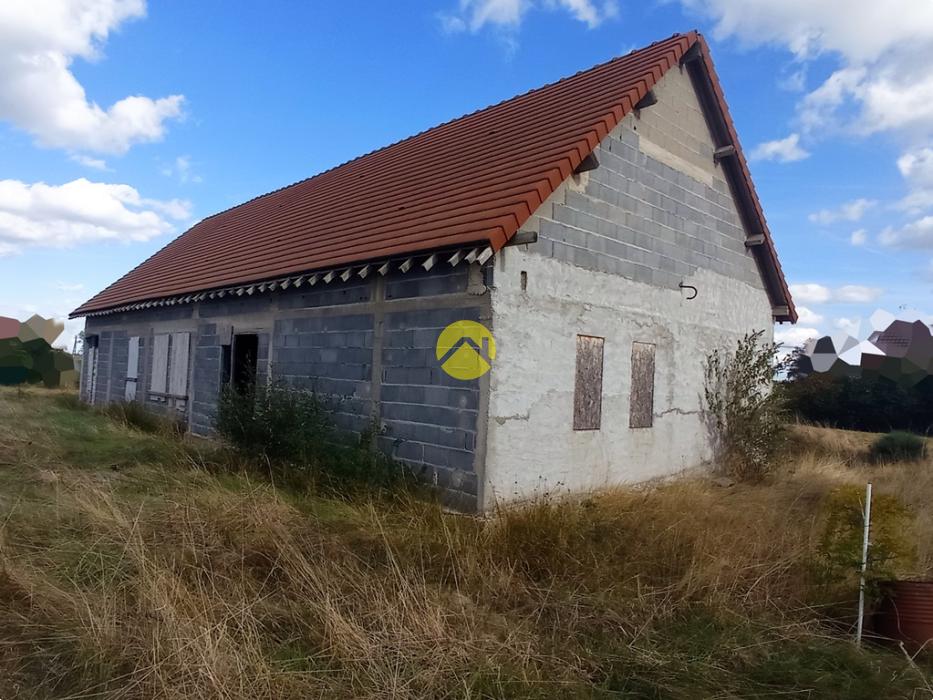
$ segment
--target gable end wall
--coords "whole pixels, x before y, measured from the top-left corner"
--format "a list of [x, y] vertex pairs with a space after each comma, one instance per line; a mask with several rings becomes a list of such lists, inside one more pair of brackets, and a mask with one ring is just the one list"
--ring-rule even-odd
[[619, 275], [636, 281], [675, 290], [685, 277], [702, 268], [761, 289], [765, 288], [754, 254], [745, 245], [746, 234], [723, 170], [714, 160], [712, 140], [695, 91], [686, 72], [674, 67], [654, 88], [659, 103], [627, 117], [594, 151], [600, 167], [568, 180], [523, 228], [539, 232], [539, 242], [530, 248], [535, 252], [591, 270]]
[[[491, 508], [495, 502], [564, 490], [583, 490], [668, 475], [700, 465], [711, 458], [709, 438], [702, 417], [703, 363], [710, 351], [731, 346], [748, 331], [763, 330], [770, 339], [773, 327], [770, 303], [754, 256], [745, 247], [745, 233], [729, 188], [713, 156], [713, 142], [688, 75], [675, 67], [654, 88], [659, 103], [628, 117], [594, 150], [600, 166], [566, 181], [523, 227], [539, 234], [537, 243], [505, 248], [498, 254], [492, 304], [498, 354], [491, 376], [484, 507]], [[600, 430], [573, 431], [576, 343], [578, 334], [605, 339]], [[655, 346], [653, 427], [630, 428], [633, 343]], [[693, 300], [680, 284], [694, 286], [698, 295]]]

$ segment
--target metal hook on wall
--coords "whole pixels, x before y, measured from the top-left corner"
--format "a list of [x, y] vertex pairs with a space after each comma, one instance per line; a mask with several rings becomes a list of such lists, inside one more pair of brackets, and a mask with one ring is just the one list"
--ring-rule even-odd
[[691, 300], [695, 299], [698, 295], [698, 291], [696, 287], [690, 285], [686, 285], [680, 282], [679, 287], [682, 289], [688, 289], [693, 291], [692, 296], [688, 296], [686, 300]]

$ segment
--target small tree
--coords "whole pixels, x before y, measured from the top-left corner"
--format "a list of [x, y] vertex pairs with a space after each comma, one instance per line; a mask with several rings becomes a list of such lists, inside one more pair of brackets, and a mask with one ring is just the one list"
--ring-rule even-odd
[[[823, 585], [836, 591], [833, 596], [839, 599], [849, 599], [857, 587], [861, 571], [864, 528], [864, 487], [855, 485], [844, 485], [831, 492], [824, 503], [825, 517], [824, 531], [818, 547], [817, 573]], [[870, 545], [866, 569], [866, 576], [870, 597], [877, 595], [877, 583], [894, 577], [912, 564], [915, 559], [910, 534], [913, 521], [911, 511], [894, 495], [875, 493], [872, 500]]]
[[726, 472], [741, 480], [758, 480], [771, 471], [786, 439], [786, 419], [783, 399], [778, 392], [772, 391], [774, 375], [783, 367], [778, 360], [778, 345], [774, 343], [761, 343], [764, 331], [757, 331], [740, 338], [734, 352], [717, 350], [708, 355], [705, 366], [705, 397], [708, 421], [717, 461]]

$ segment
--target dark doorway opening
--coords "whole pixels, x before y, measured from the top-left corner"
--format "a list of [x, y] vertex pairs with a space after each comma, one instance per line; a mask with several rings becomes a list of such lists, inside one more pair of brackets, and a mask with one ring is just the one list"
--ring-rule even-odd
[[221, 358], [221, 387], [223, 388], [229, 385], [231, 381], [232, 371], [232, 344], [225, 344], [221, 346], [222, 353]]
[[251, 388], [255, 383], [257, 371], [258, 343], [258, 336], [254, 334], [238, 334], [234, 336], [232, 352], [232, 367], [231, 378], [234, 388], [239, 391], [245, 391]]

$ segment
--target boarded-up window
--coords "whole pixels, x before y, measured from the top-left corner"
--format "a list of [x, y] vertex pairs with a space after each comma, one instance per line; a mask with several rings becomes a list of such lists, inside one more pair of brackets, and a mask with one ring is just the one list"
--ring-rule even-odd
[[88, 402], [92, 404], [96, 403], [98, 368], [98, 354], [99, 336], [94, 335], [85, 337], [85, 361], [86, 365], [85, 372], [85, 397]]
[[150, 387], [150, 391], [155, 394], [183, 398], [187, 396], [189, 364], [190, 333], [185, 332], [170, 334], [162, 334], [154, 336]]
[[577, 335], [576, 373], [574, 399], [574, 430], [599, 430], [601, 422], [601, 406], [602, 394], [604, 338], [597, 337]]
[[125, 391], [125, 401], [133, 401], [136, 399], [138, 375], [140, 339], [137, 335], [129, 338], [128, 345], [128, 358]]
[[169, 340], [170, 336], [166, 334], [154, 335], [153, 342], [153, 346], [151, 370], [150, 390], [155, 393], [160, 394], [165, 394], [167, 387]]
[[171, 352], [171, 363], [169, 375], [169, 393], [176, 397], [183, 397], [187, 395], [188, 382], [189, 338], [189, 333], [172, 333]]
[[632, 378], [630, 404], [630, 428], [648, 428], [653, 427], [655, 360], [655, 345], [646, 343], [634, 342], [632, 352]]

